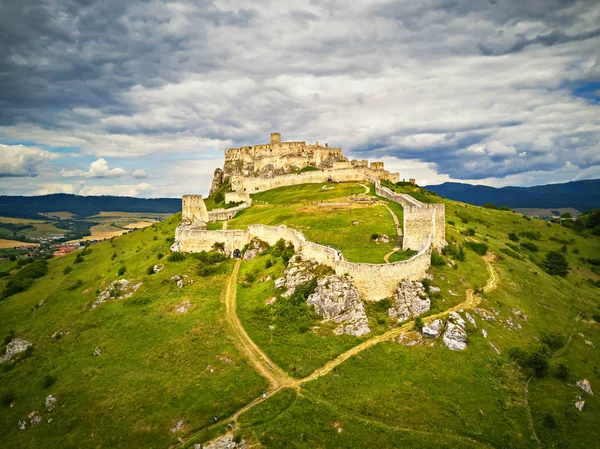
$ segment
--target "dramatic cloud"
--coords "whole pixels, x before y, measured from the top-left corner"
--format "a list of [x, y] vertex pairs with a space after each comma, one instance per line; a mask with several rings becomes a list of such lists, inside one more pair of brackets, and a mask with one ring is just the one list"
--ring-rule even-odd
[[[65, 160], [43, 183], [61, 185], [61, 176], [106, 179], [107, 185], [124, 175], [143, 180], [151, 173], [153, 186], [171, 195], [207, 190], [214, 167], [222, 164], [221, 151], [227, 147], [265, 142], [273, 129], [281, 132], [284, 139], [320, 141], [343, 147], [353, 157], [385, 160], [407, 178], [416, 177], [419, 183], [458, 180], [488, 184], [558, 182], [599, 174], [600, 160], [600, 2], [583, 0], [435, 0], [424, 2], [390, 0], [262, 2], [192, 0], [83, 2], [76, 0], [25, 0], [0, 3], [0, 143], [30, 142], [44, 148], [73, 148], [102, 162], [95, 171]], [[109, 169], [105, 158], [119, 158], [118, 168]], [[23, 169], [19, 173], [35, 173], [43, 161]], [[190, 174], [189, 165], [200, 171]], [[2, 189], [16, 188], [0, 183]]]
[[34, 177], [38, 176], [37, 170], [40, 165], [53, 159], [55, 159], [59, 156], [48, 151], [35, 147], [29, 147], [21, 145], [6, 145], [0, 144], [0, 177]]
[[[129, 174], [129, 171], [121, 168], [117, 168], [109, 169], [107, 161], [103, 158], [100, 158], [90, 164], [89, 170], [68, 170], [62, 169], [60, 174], [64, 177], [75, 177], [98, 178], [119, 178]], [[140, 172], [140, 170], [136, 170], [136, 172]], [[145, 173], [142, 169], [141, 171]]]

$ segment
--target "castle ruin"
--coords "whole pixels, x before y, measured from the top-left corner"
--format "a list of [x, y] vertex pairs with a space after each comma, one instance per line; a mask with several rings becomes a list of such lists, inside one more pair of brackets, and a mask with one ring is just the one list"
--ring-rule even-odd
[[[296, 251], [304, 257], [332, 267], [338, 275], [347, 274], [352, 277], [359, 291], [365, 299], [377, 301], [391, 296], [398, 283], [404, 280], [422, 280], [430, 266], [432, 249], [441, 250], [445, 245], [445, 204], [424, 204], [409, 195], [397, 193], [381, 185], [381, 179], [399, 182], [399, 174], [386, 171], [383, 162], [351, 161], [344, 157], [341, 148], [331, 148], [327, 145], [308, 145], [304, 142], [281, 142], [279, 133], [271, 133], [271, 143], [226, 150], [224, 169], [216, 169], [211, 189], [211, 194], [225, 182], [234, 190], [225, 194], [225, 202], [242, 202], [235, 208], [207, 210], [201, 195], [185, 195], [182, 200], [182, 221], [176, 230], [172, 251], [193, 252], [210, 251], [215, 243], [223, 243], [225, 254], [232, 255], [256, 237], [272, 245], [282, 238], [292, 243]], [[252, 202], [250, 194], [278, 187], [308, 183], [323, 183], [333, 181], [367, 181], [375, 185], [376, 194], [403, 206], [403, 249], [412, 249], [419, 252], [408, 260], [385, 264], [353, 263], [345, 261], [341, 252], [327, 246], [310, 241], [300, 232], [283, 226], [249, 225], [247, 230], [208, 230], [206, 222], [231, 219], [240, 211], [251, 206]], [[302, 170], [306, 166], [314, 169]]]

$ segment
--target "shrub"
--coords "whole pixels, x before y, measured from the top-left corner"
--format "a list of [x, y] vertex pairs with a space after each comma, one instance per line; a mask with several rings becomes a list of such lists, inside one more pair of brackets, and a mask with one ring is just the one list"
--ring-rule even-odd
[[447, 223], [450, 225], [455, 226], [455, 222], [451, 220], [450, 219]]
[[542, 264], [548, 273], [552, 275], [566, 276], [569, 269], [569, 265], [563, 253], [559, 251], [551, 251], [546, 254], [546, 257]]
[[184, 261], [186, 257], [185, 254], [184, 254], [180, 252], [173, 252], [168, 256], [167, 260], [170, 262], [177, 262]]
[[431, 256], [431, 264], [434, 266], [443, 266], [447, 263], [446, 262], [443, 256], [441, 255], [436, 251], [432, 251]]
[[79, 279], [75, 281], [75, 283], [68, 287], [68, 290], [71, 291], [75, 290], [83, 285], [83, 281]]
[[0, 296], [0, 300], [15, 294], [26, 290], [33, 284], [34, 280], [43, 276], [48, 272], [48, 264], [46, 260], [38, 260], [23, 267], [14, 275], [9, 280]]
[[546, 345], [551, 349], [555, 351], [561, 348], [565, 344], [563, 335], [551, 332], [547, 332], [542, 335], [541, 340]]
[[569, 371], [568, 367], [565, 363], [561, 362], [555, 365], [554, 365], [552, 370], [554, 376], [564, 381], [568, 380]]
[[218, 190], [215, 194], [214, 196], [214, 200], [215, 204], [223, 203], [225, 200], [225, 195], [223, 191], [222, 190]]
[[470, 242], [465, 242], [465, 246], [476, 253], [482, 256], [486, 254], [488, 250], [488, 245], [484, 243], [474, 242], [468, 241]]
[[4, 391], [0, 397], [0, 403], [5, 407], [10, 407], [10, 406], [14, 401], [16, 399], [16, 395], [11, 391]]
[[508, 232], [508, 238], [512, 241], [518, 242], [520, 240], [519, 236], [515, 233], [514, 232], [510, 232], [509, 234]]
[[148, 275], [153, 275], [154, 273], [154, 264], [151, 265], [147, 268], [146, 273]]
[[115, 252], [114, 251], [111, 257], [111, 260], [113, 260], [118, 257], [117, 253]]
[[465, 230], [461, 231], [461, 234], [467, 236], [475, 236], [476, 231], [475, 228], [468, 228]]
[[557, 424], [555, 419], [553, 415], [549, 412], [547, 412], [544, 417], [544, 425], [548, 428], [552, 428], [552, 429], [557, 427]]
[[225, 250], [225, 243], [223, 242], [215, 242], [212, 247], [211, 250], [217, 252], [221, 252]]
[[541, 235], [540, 232], [536, 231], [523, 231], [519, 233], [520, 236], [528, 239], [533, 240], [539, 241], [541, 239]]
[[119, 268], [118, 272], [118, 276], [120, 276], [124, 275], [127, 270], [125, 266], [123, 266]]
[[63, 274], [66, 275], [68, 275], [72, 270], [72, 266], [66, 266], [63, 270]]
[[548, 359], [548, 355], [546, 347], [542, 346], [535, 346], [527, 350], [521, 348], [515, 347], [509, 349], [508, 354], [511, 359], [515, 361], [523, 368], [530, 370], [537, 377], [543, 377], [547, 374], [549, 362]]
[[157, 259], [160, 260], [164, 257], [164, 254], [162, 253], [158, 253], [157, 255]]
[[520, 260], [522, 260], [522, 258], [519, 254], [512, 250], [508, 248], [501, 248], [500, 251], [505, 254], [513, 258]]
[[57, 380], [57, 377], [53, 375], [47, 374], [43, 379], [43, 386], [44, 388], [48, 388], [55, 384]]
[[523, 242], [519, 245], [523, 248], [528, 250], [532, 252], [538, 252], [539, 250], [538, 246], [531, 242]]
[[424, 325], [424, 324], [421, 317], [417, 317], [414, 324], [415, 328], [421, 331]]
[[268, 258], [265, 263], [265, 269], [268, 269], [272, 267], [273, 265], [272, 259]]
[[82, 263], [85, 260], [81, 253], [78, 253], [74, 261], [74, 264]]
[[374, 233], [371, 235], [371, 239], [374, 240], [375, 240], [379, 238], [379, 234], [378, 233]]

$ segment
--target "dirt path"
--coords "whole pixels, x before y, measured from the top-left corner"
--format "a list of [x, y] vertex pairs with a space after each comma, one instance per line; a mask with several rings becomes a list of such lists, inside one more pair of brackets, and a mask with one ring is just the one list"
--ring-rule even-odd
[[391, 209], [387, 204], [384, 204], [386, 208], [391, 215], [394, 221], [397, 233], [396, 243], [394, 249], [385, 255], [384, 258], [385, 263], [389, 263], [389, 257], [395, 252], [402, 248], [403, 232], [397, 216]]
[[[391, 330], [381, 335], [372, 338], [354, 347], [342, 354], [331, 360], [308, 376], [295, 382], [299, 385], [314, 380], [327, 374], [342, 363], [351, 357], [381, 342], [389, 340], [402, 333], [412, 329], [414, 326], [414, 321], [410, 321], [397, 328]], [[466, 299], [465, 301], [439, 313], [422, 318], [424, 323], [430, 322], [453, 311], [458, 311], [462, 309], [471, 309], [476, 307], [480, 303], [480, 299], [471, 288], [466, 291]], [[496, 277], [495, 272], [490, 262], [490, 258], [484, 259], [490, 275], [483, 291], [490, 291], [494, 289], [496, 285]]]
[[222, 230], [227, 230], [228, 226], [228, 222], [229, 221], [225, 220], [222, 225]]
[[365, 191], [364, 194], [367, 195], [370, 193], [370, 188], [366, 185], [362, 184], [358, 184], [361, 185], [364, 189], [365, 187]]
[[[237, 279], [241, 260], [236, 260], [233, 271], [228, 281], [222, 298], [226, 306], [226, 318], [233, 332], [236, 346], [240, 351], [271, 384], [267, 398], [260, 396], [238, 410], [233, 414], [218, 423], [204, 427], [175, 444], [171, 448], [179, 447], [196, 437], [202, 432], [226, 422], [231, 421], [236, 424], [239, 417], [251, 408], [265, 400], [283, 387], [290, 387], [302, 392], [301, 384], [314, 380], [327, 374], [349, 358], [381, 342], [389, 340], [400, 334], [413, 328], [414, 321], [408, 322], [383, 334], [365, 341], [333, 359], [307, 377], [300, 379], [294, 379], [289, 376], [269, 359], [267, 355], [253, 342], [244, 329], [236, 313]], [[423, 322], [427, 323], [451, 312], [476, 307], [481, 299], [475, 295], [473, 289], [468, 289], [465, 301], [437, 314], [422, 318]], [[483, 291], [489, 291], [495, 288], [497, 282], [495, 272], [491, 264], [495, 256], [487, 254], [484, 258], [490, 275]], [[354, 416], [373, 425], [401, 431], [420, 433], [431, 433], [424, 430], [396, 427], [377, 421], [370, 420], [353, 413]], [[491, 447], [486, 443], [452, 434], [454, 438], [477, 445]], [[322, 403], [326, 401], [319, 399]]]
[[282, 386], [294, 384], [294, 379], [289, 376], [269, 359], [267, 355], [257, 346], [247, 334], [237, 316], [236, 311], [237, 278], [241, 261], [238, 259], [235, 263], [233, 271], [225, 290], [224, 298], [227, 320], [231, 327], [236, 341], [236, 345], [243, 354], [255, 367], [259, 373], [269, 381], [271, 389], [277, 389]]

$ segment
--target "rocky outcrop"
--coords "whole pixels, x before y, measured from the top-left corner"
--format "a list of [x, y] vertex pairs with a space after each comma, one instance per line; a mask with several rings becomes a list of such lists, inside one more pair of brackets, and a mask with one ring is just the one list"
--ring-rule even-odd
[[105, 290], [100, 293], [92, 305], [92, 309], [94, 309], [109, 299], [115, 299], [122, 300], [130, 297], [142, 286], [142, 282], [136, 283], [124, 279], [120, 279], [112, 282]]
[[214, 172], [213, 179], [211, 185], [210, 191], [209, 192], [209, 196], [212, 196], [218, 189], [222, 184], [223, 182], [223, 171], [221, 168], [217, 168]]
[[453, 311], [449, 313], [449, 320], [461, 328], [464, 329], [466, 328], [466, 323], [462, 317], [457, 313], [457, 312]]
[[194, 282], [194, 281], [190, 279], [187, 275], [174, 275], [170, 277], [170, 280], [174, 282], [177, 286], [180, 289], [184, 287], [186, 285], [188, 285]]
[[232, 435], [227, 435], [211, 442], [209, 445], [203, 446], [199, 444], [194, 445], [194, 449], [247, 449], [247, 445], [245, 440], [243, 439], [236, 443]]
[[253, 238], [243, 256], [243, 260], [252, 260], [262, 253], [268, 248], [268, 243], [264, 242], [257, 238]]
[[155, 274], [160, 272], [163, 271], [164, 267], [164, 265], [163, 265], [158, 264], [154, 265], [152, 270]]
[[580, 388], [588, 394], [593, 395], [593, 391], [592, 390], [591, 385], [588, 379], [584, 379], [576, 382], [576, 386], [580, 387]]
[[182, 300], [175, 306], [174, 311], [175, 313], [180, 314], [186, 314], [192, 306], [192, 304], [189, 300], [185, 299], [187, 300]]
[[465, 316], [469, 322], [473, 327], [477, 327], [476, 321], [475, 320], [469, 312], [465, 312]]
[[449, 322], [446, 330], [443, 337], [444, 342], [447, 347], [452, 350], [462, 350], [466, 349], [467, 345], [467, 335], [465, 331], [460, 327], [451, 322]]
[[327, 276], [319, 280], [313, 294], [308, 297], [307, 302], [308, 306], [314, 306], [315, 312], [327, 321], [332, 321], [340, 324], [334, 331], [335, 335], [347, 334], [349, 335], [360, 336], [370, 333], [367, 316], [359, 294], [350, 277], [346, 275], [342, 276], [336, 275], [331, 276]]
[[4, 363], [10, 361], [14, 356], [27, 350], [28, 346], [29, 347], [33, 345], [31, 343], [21, 339], [16, 338], [7, 344], [6, 348], [6, 352], [0, 359], [0, 363]]
[[476, 308], [474, 311], [485, 321], [493, 321], [495, 320], [495, 316], [496, 314], [494, 312], [487, 309], [480, 308]]
[[418, 332], [414, 331], [410, 331], [401, 334], [397, 339], [397, 342], [406, 346], [414, 346], [422, 343], [423, 339], [422, 335]]
[[399, 284], [394, 293], [392, 307], [388, 309], [388, 316], [399, 321], [403, 321], [411, 317], [417, 316], [430, 310], [430, 299], [428, 298], [422, 283], [409, 281], [404, 281]]
[[584, 405], [585, 407], [585, 402], [584, 400], [580, 400], [580, 401], [575, 402], [575, 406], [580, 412], [583, 411]]
[[45, 405], [48, 411], [50, 411], [54, 409], [56, 405], [57, 401], [57, 399], [56, 397], [52, 395], [48, 395], [46, 398], [45, 403]]
[[[284, 272], [284, 276], [285, 280], [284, 285], [288, 290], [281, 296], [286, 297], [291, 296], [294, 292], [296, 287], [312, 280], [315, 276], [315, 272], [319, 265], [318, 263], [307, 259], [303, 259], [301, 256], [297, 255], [290, 259], [287, 269]], [[279, 280], [276, 280], [276, 286], [277, 286]]]
[[437, 319], [432, 322], [428, 324], [423, 326], [422, 331], [424, 337], [431, 338], [438, 338], [442, 331], [444, 326], [444, 322], [440, 319]]

